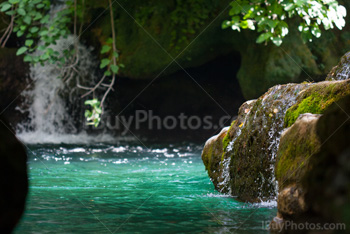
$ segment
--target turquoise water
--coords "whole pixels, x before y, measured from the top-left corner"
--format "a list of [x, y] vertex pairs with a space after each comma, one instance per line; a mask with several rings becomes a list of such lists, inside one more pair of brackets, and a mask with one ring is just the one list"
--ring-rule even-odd
[[25, 214], [15, 233], [231, 233], [267, 233], [264, 229], [265, 222], [270, 220], [276, 215], [276, 207], [272, 204], [251, 205], [238, 202], [231, 197], [217, 193], [208, 177], [200, 157], [202, 146], [182, 144], [178, 145], [153, 145], [149, 147], [126, 144], [116, 145], [100, 145], [91, 146], [80, 145], [44, 145], [30, 146], [28, 152], [29, 156], [30, 190]]

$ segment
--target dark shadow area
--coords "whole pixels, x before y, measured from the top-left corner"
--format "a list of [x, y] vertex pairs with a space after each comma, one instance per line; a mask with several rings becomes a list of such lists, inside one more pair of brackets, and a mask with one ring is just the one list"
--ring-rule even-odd
[[[183, 140], [202, 141], [213, 135], [218, 133], [223, 126], [229, 126], [232, 118], [236, 115], [239, 107], [244, 101], [236, 76], [240, 66], [241, 60], [240, 54], [236, 52], [218, 58], [204, 65], [183, 70], [169, 76], [160, 77], [154, 80], [132, 80], [125, 78], [120, 78], [115, 85], [115, 90], [108, 99], [108, 109], [111, 110], [106, 116], [106, 120], [109, 124], [109, 128], [118, 135], [122, 134], [133, 135], [126, 131], [125, 127], [129, 128], [137, 136], [151, 140], [163, 140], [161, 141]], [[118, 115], [122, 119], [123, 123], [118, 122], [115, 117]], [[125, 123], [128, 120], [131, 124]]]

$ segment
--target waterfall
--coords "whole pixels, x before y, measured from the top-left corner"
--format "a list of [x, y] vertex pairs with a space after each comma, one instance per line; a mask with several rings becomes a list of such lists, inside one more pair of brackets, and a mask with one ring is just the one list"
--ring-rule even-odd
[[[89, 136], [83, 129], [83, 125], [85, 121], [83, 114], [83, 108], [86, 108], [82, 104], [83, 100], [78, 97], [76, 84], [80, 82], [93, 82], [95, 70], [97, 65], [92, 58], [91, 49], [87, 48], [81, 44], [78, 44], [77, 56], [79, 60], [74, 69], [79, 72], [68, 78], [64, 81], [61, 77], [63, 68], [51, 63], [47, 62], [43, 65], [36, 64], [30, 66], [30, 76], [34, 85], [33, 89], [23, 93], [28, 106], [29, 118], [30, 121], [19, 125], [17, 129], [17, 134], [20, 139], [27, 143], [82, 143], [98, 141], [113, 141], [112, 137], [107, 135], [93, 136]], [[58, 51], [62, 53], [65, 49], [73, 47], [75, 38], [72, 34], [66, 38], [62, 38], [58, 40], [56, 45], [50, 46], [54, 51]], [[72, 110], [78, 110], [75, 118]]]

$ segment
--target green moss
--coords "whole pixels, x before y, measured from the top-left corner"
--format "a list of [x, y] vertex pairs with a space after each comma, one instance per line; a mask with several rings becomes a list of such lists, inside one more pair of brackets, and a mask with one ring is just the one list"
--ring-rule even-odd
[[[327, 82], [319, 84], [315, 84], [305, 91], [305, 94], [303, 94], [299, 102], [298, 102], [287, 110], [284, 120], [284, 127], [290, 127], [296, 121], [300, 114], [308, 113], [317, 114], [323, 114], [326, 109], [333, 103], [337, 101], [350, 93], [349, 81], [344, 84], [344, 82], [333, 83]], [[345, 84], [348, 87], [344, 87]]]
[[212, 158], [213, 150], [214, 146], [212, 146], [214, 145], [210, 146], [208, 150], [205, 152], [203, 152], [202, 159], [206, 169], [207, 170], [209, 175], [211, 174], [211, 170]]
[[308, 162], [311, 156], [318, 152], [321, 144], [315, 130], [315, 121], [313, 124], [307, 123], [301, 123], [292, 127], [282, 138], [280, 144], [276, 161], [275, 174], [278, 181], [280, 190], [292, 183], [299, 183], [304, 174], [307, 167]]
[[228, 129], [227, 133], [223, 139], [222, 144], [223, 142], [223, 150], [225, 151], [228, 145], [232, 139], [231, 140], [230, 134], [229, 134], [234, 125], [236, 121], [235, 119], [233, 122], [232, 120], [232, 122], [229, 129]]

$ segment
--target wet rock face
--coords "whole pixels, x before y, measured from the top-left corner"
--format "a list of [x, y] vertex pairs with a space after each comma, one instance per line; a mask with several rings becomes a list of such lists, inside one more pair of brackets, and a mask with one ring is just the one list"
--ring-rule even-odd
[[349, 51], [341, 58], [340, 63], [331, 70], [326, 79], [327, 80], [345, 80], [350, 78], [350, 51]]
[[311, 205], [311, 210], [319, 216], [328, 221], [344, 223], [350, 228], [350, 149], [349, 145], [350, 133], [350, 95], [345, 98], [333, 104], [325, 114], [319, 120], [317, 126], [317, 133], [322, 144], [320, 151], [310, 159], [306, 174], [303, 179], [302, 184], [306, 192], [306, 202]]
[[222, 168], [220, 167], [221, 157], [223, 153], [223, 140], [225, 137], [227, 133], [228, 129], [228, 127], [223, 129], [222, 130], [219, 134], [214, 136], [207, 140], [202, 153], [202, 159], [205, 165], [209, 175], [216, 189], [220, 191], [222, 189], [220, 185], [222, 181]]
[[26, 196], [28, 191], [27, 164], [27, 156], [23, 145], [17, 140], [9, 126], [4, 120], [0, 119], [0, 155], [1, 159], [0, 168], [0, 185], [1, 189], [0, 196], [0, 233], [11, 233], [18, 222], [24, 210]]
[[[277, 216], [273, 219], [271, 227], [272, 231], [286, 233], [298, 233], [289, 226], [287, 222], [293, 222], [297, 224], [313, 223], [316, 224], [335, 223], [344, 224], [347, 228], [350, 224], [350, 149], [349, 145], [350, 133], [350, 94], [330, 106], [322, 116], [309, 114], [300, 116], [298, 120], [289, 128], [284, 132], [281, 138], [276, 165], [276, 177], [278, 181], [279, 191], [277, 203], [278, 212]], [[310, 230], [304, 230], [305, 234], [311, 232]]]
[[[229, 19], [229, 9], [224, 10], [232, 0], [217, 1], [209, 0], [185, 1], [181, 0], [173, 0], [165, 1], [153, 0], [145, 1], [135, 0], [133, 1], [120, 1], [122, 7], [117, 7], [116, 19], [117, 47], [120, 52], [120, 62], [126, 66], [121, 71], [121, 75], [133, 79], [153, 79], [158, 75], [168, 75], [180, 70], [205, 64], [219, 56], [234, 51], [241, 53], [242, 62], [238, 77], [239, 82], [246, 100], [255, 99], [275, 85], [310, 80], [310, 76], [314, 79], [318, 76], [323, 78], [338, 61], [338, 59], [345, 51], [350, 49], [348, 29], [323, 32], [321, 38], [314, 39], [312, 43], [304, 44], [297, 28], [297, 22], [290, 22], [290, 32], [280, 47], [269, 45], [256, 44], [256, 32], [245, 31], [237, 32], [230, 29], [222, 30], [221, 25], [223, 21]], [[105, 43], [110, 32], [109, 14], [103, 14], [101, 18], [92, 25], [91, 29], [83, 35], [88, 42], [96, 48]], [[103, 1], [87, 3], [86, 9], [90, 9], [85, 18], [87, 26], [106, 8], [106, 3]], [[175, 58], [180, 65], [173, 63], [171, 57]], [[349, 2], [343, 4], [350, 10]]]
[[30, 89], [29, 85], [30, 83], [29, 79], [27, 79], [27, 75], [29, 70], [29, 66], [23, 62], [23, 56], [16, 56], [17, 48], [0, 48], [0, 93], [1, 97], [0, 102], [0, 111], [5, 118], [9, 120], [11, 125], [14, 126], [27, 116], [15, 109], [23, 104], [23, 98], [20, 94], [26, 89]]
[[[222, 138], [222, 142], [216, 144], [216, 150], [211, 152], [215, 161], [203, 160], [207, 168], [210, 163], [210, 170], [209, 175], [218, 191], [231, 194], [241, 201], [256, 202], [273, 199], [277, 194], [275, 175], [280, 184], [280, 190], [292, 183], [299, 183], [302, 176], [305, 171], [296, 169], [300, 167], [305, 168], [306, 164], [305, 159], [316, 153], [320, 146], [316, 133], [315, 125], [320, 114], [324, 113], [333, 103], [350, 94], [350, 80], [341, 81], [327, 81], [316, 83], [292, 84], [275, 86], [257, 100], [246, 102], [241, 106], [237, 120], [232, 123], [225, 137], [217, 138], [217, 142]], [[282, 131], [292, 125], [283, 135], [283, 140], [280, 144]], [[310, 115], [304, 113], [312, 113], [317, 115]]]
[[276, 159], [275, 172], [278, 183], [279, 191], [282, 191], [286, 187], [292, 184], [300, 184], [300, 180], [304, 174], [310, 157], [319, 151], [321, 144], [316, 132], [316, 124], [321, 115], [308, 113], [308, 114], [301, 114], [294, 124], [290, 127], [284, 130], [281, 137]]
[[240, 200], [252, 202], [257, 202], [261, 200], [268, 200], [274, 197], [276, 192], [273, 169], [280, 135], [283, 129], [283, 120], [286, 110], [295, 103], [296, 94], [311, 84], [290, 84], [288, 85], [279, 85], [272, 88], [265, 94], [257, 100], [246, 102], [240, 107], [238, 118], [232, 124], [223, 140], [223, 144], [222, 155], [215, 156], [221, 160], [216, 167], [211, 167], [211, 170], [219, 171], [220, 182], [209, 173], [214, 183], [219, 182], [216, 186], [219, 191], [229, 193]]
[[277, 201], [278, 205], [278, 210], [282, 217], [297, 216], [298, 216], [304, 213], [307, 209], [307, 204], [305, 203], [303, 191], [299, 188], [296, 186], [290, 186], [286, 188], [279, 192]]

